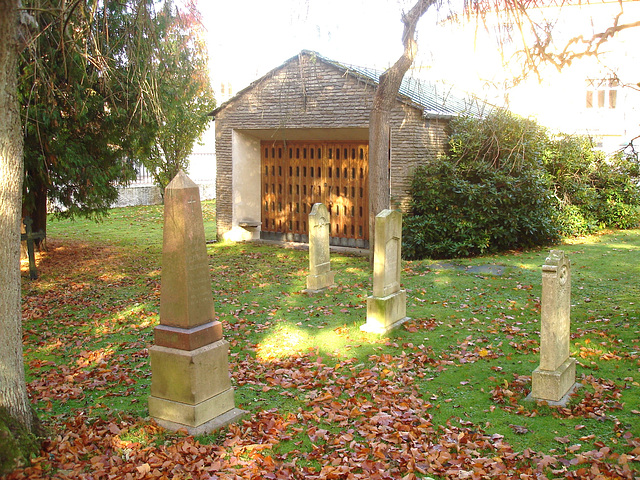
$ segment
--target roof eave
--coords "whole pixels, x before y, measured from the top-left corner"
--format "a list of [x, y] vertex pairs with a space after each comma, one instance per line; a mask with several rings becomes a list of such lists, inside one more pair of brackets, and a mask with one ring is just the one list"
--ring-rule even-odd
[[451, 113], [443, 113], [424, 110], [423, 113], [423, 118], [429, 119], [444, 120], [450, 120], [458, 116], [457, 114]]

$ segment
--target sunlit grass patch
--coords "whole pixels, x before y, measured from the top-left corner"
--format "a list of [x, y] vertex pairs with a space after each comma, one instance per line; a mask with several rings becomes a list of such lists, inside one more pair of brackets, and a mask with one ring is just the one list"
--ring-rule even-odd
[[122, 429], [115, 423], [110, 423], [108, 427], [110, 432], [114, 434], [113, 441], [113, 446], [126, 457], [134, 449], [143, 449], [155, 443], [160, 429], [156, 426], [152, 424], [142, 424]]
[[256, 350], [257, 358], [263, 361], [268, 361], [301, 353], [311, 348], [314, 344], [310, 335], [301, 329], [286, 325], [273, 329], [265, 339], [257, 345]]

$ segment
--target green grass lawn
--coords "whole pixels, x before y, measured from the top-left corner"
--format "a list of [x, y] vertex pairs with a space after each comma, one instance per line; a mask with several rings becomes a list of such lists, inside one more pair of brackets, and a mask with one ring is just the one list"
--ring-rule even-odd
[[[154, 478], [155, 459], [187, 445], [195, 448], [194, 458], [218, 458], [206, 472], [263, 479], [266, 472], [290, 472], [292, 478], [375, 478], [374, 472], [387, 471], [388, 478], [429, 478], [541, 478], [516, 474], [582, 478], [634, 478], [640, 457], [640, 310], [640, 230], [609, 232], [553, 246], [566, 252], [572, 264], [571, 355], [578, 361], [577, 378], [583, 385], [566, 408], [552, 408], [523, 401], [531, 387], [531, 374], [539, 362], [541, 271], [548, 249], [461, 260], [444, 267], [430, 260], [403, 262], [403, 286], [407, 291], [407, 313], [412, 320], [388, 336], [365, 334], [358, 329], [366, 320], [366, 297], [371, 294], [371, 278], [367, 258], [332, 254], [337, 286], [315, 297], [304, 294], [308, 263], [307, 252], [264, 245], [213, 243], [208, 245], [215, 308], [231, 346], [230, 363], [237, 406], [251, 413], [243, 423], [214, 434], [193, 439], [159, 430], [148, 420], [147, 401], [151, 381], [147, 349], [153, 342], [153, 327], [158, 324], [162, 234], [162, 206], [115, 209], [103, 223], [51, 220], [48, 227], [50, 250], [39, 258], [40, 279], [31, 282], [23, 267], [23, 307], [27, 379], [37, 412], [55, 434], [43, 459], [34, 461], [34, 469], [48, 462], [47, 475], [69, 476], [78, 471], [98, 473], [107, 450], [131, 461], [136, 478]], [[203, 202], [206, 238], [215, 238], [215, 203]], [[486, 265], [503, 267], [501, 276], [465, 268]], [[83, 451], [70, 458], [67, 446], [82, 437]], [[188, 469], [173, 478], [204, 478]], [[33, 472], [28, 469], [16, 473], [15, 479]], [[480, 476], [460, 477], [465, 470]]]

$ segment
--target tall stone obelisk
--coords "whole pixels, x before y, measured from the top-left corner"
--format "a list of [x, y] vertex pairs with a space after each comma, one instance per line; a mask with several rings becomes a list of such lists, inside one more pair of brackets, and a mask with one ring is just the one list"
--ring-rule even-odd
[[234, 407], [234, 392], [230, 382], [228, 363], [229, 344], [223, 339], [221, 322], [215, 320], [215, 314], [198, 186], [180, 171], [166, 188], [165, 195], [160, 314], [160, 325], [155, 328], [155, 345], [149, 349], [152, 374], [151, 394], [148, 402], [150, 415], [162, 426], [171, 430], [185, 428], [192, 435], [207, 433], [239, 419], [245, 412]]

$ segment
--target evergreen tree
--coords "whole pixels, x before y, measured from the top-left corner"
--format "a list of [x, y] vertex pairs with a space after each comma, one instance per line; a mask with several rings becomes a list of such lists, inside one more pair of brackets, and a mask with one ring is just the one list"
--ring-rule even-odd
[[46, 232], [47, 207], [63, 217], [84, 216], [99, 219], [117, 199], [119, 185], [126, 184], [135, 178], [135, 164], [138, 160], [160, 175], [167, 168], [162, 162], [183, 166], [195, 138], [200, 135], [208, 118], [198, 110], [204, 97], [209, 112], [213, 102], [206, 71], [206, 50], [194, 30], [198, 22], [197, 11], [192, 7], [182, 14], [167, 1], [157, 14], [152, 0], [65, 2], [61, 0], [27, 0], [25, 4], [26, 10], [33, 14], [39, 32], [22, 53], [19, 68], [19, 96], [25, 133], [24, 156], [25, 170], [23, 216], [33, 217], [33, 230]]

